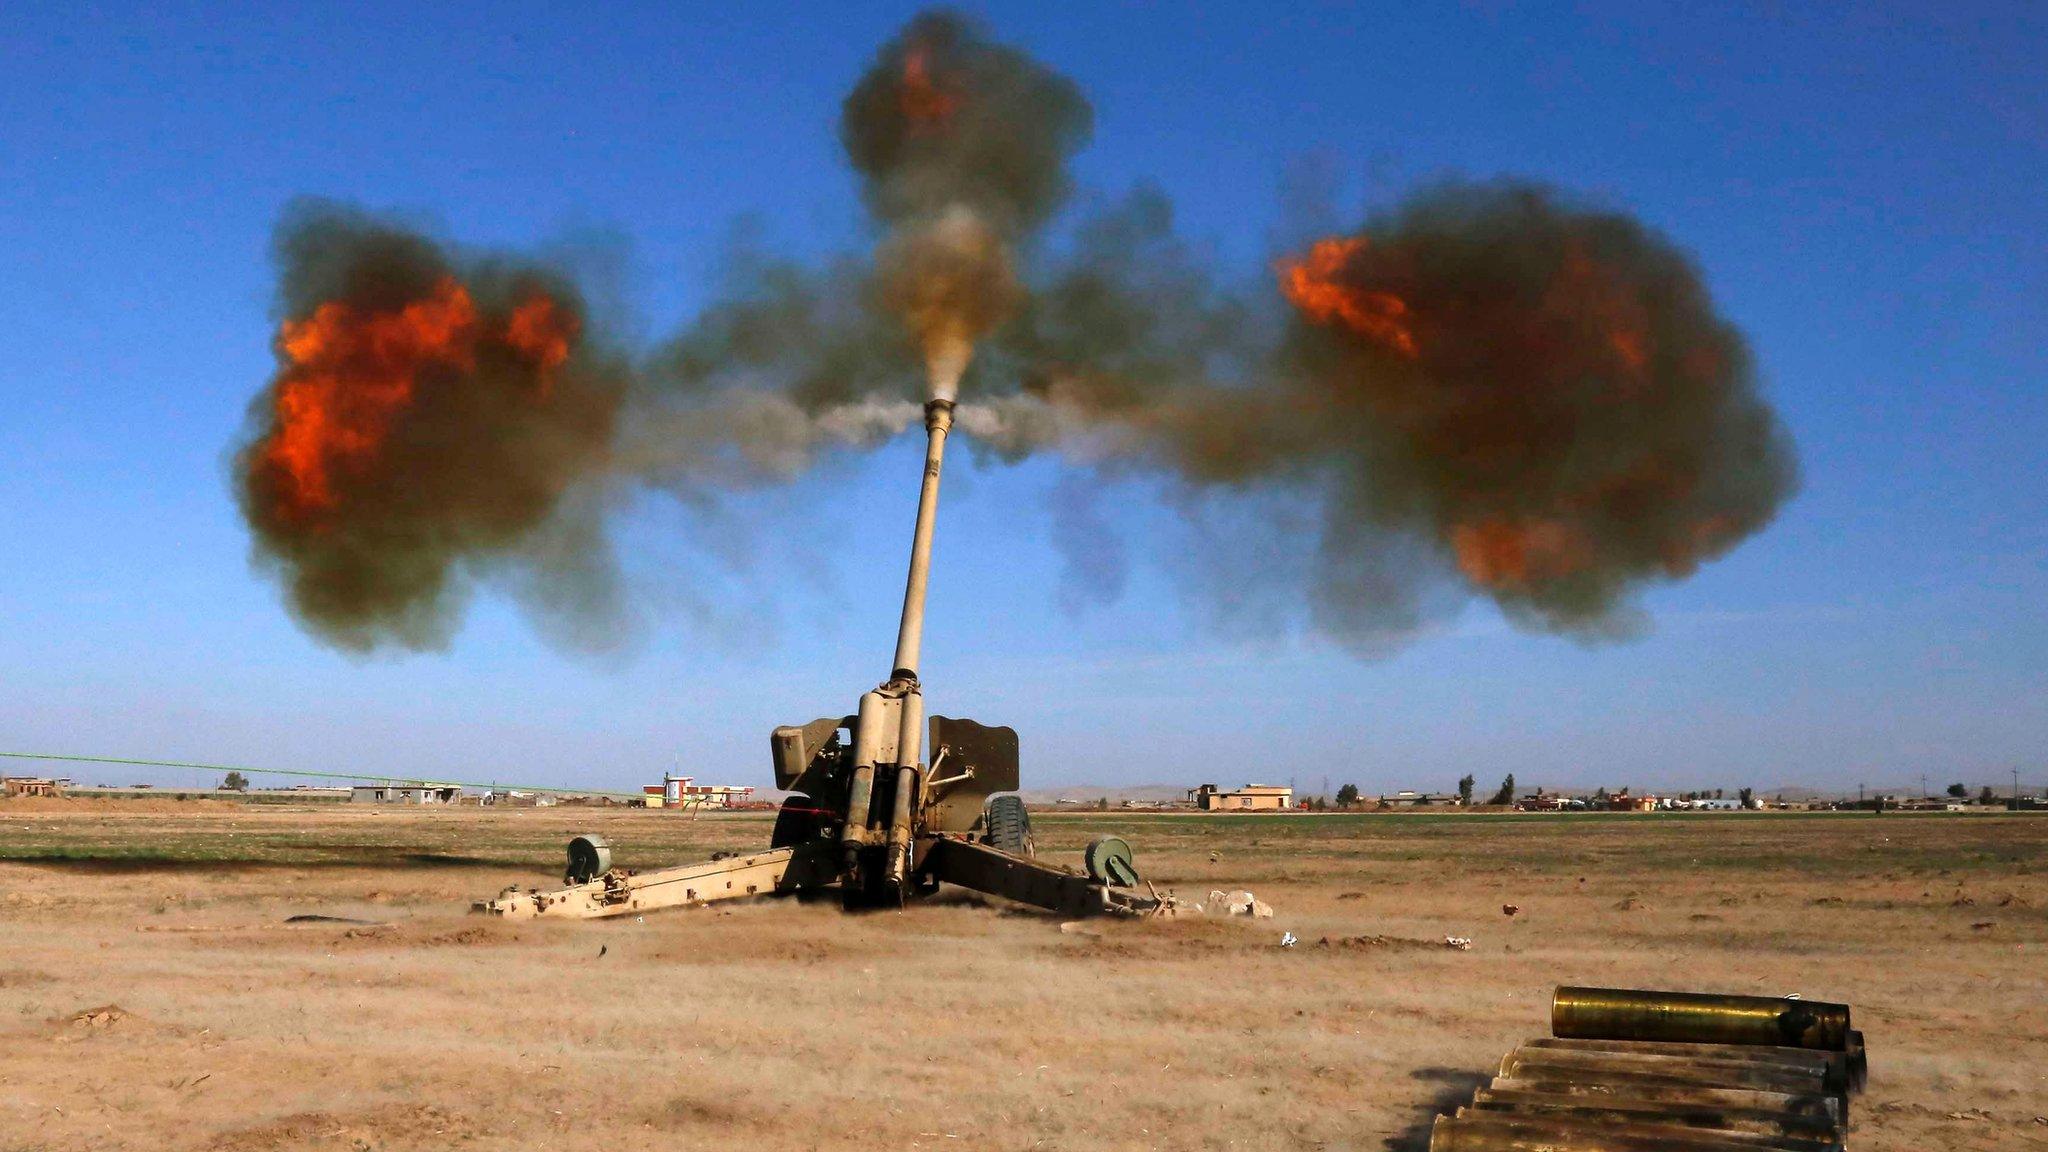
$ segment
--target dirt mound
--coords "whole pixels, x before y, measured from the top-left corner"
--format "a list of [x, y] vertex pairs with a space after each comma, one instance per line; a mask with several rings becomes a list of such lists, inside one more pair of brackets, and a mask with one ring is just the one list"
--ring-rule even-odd
[[1448, 938], [1435, 940], [1381, 935], [1362, 935], [1334, 938], [1327, 936], [1320, 938], [1314, 946], [1319, 949], [1359, 951], [1412, 951], [1435, 950], [1465, 950]]
[[364, 922], [348, 925], [332, 942], [336, 945], [393, 945], [411, 948], [475, 947], [519, 942], [520, 934], [501, 923], [477, 923], [457, 928], [434, 931], [424, 926], [396, 924], [385, 922]]
[[509, 943], [518, 941], [518, 934], [497, 931], [478, 925], [427, 936], [417, 941], [420, 947], [464, 947], [495, 943]]
[[125, 1034], [139, 1030], [158, 1031], [151, 1021], [112, 1003], [80, 1010], [67, 1016], [49, 1019], [48, 1023], [58, 1042], [71, 1042], [111, 1034]]
[[79, 1011], [69, 1018], [69, 1023], [75, 1026], [94, 1028], [110, 1028], [135, 1018], [131, 1013], [117, 1005], [109, 1003], [104, 1005]]

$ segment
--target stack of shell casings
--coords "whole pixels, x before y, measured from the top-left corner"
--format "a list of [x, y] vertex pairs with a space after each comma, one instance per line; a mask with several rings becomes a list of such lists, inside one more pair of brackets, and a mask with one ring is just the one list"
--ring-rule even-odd
[[1506, 1056], [1491, 1083], [1475, 1091], [1471, 1104], [1435, 1122], [1430, 1152], [1834, 1152], [1845, 1148], [1850, 1095], [1863, 1087], [1865, 1067], [1861, 1034], [1851, 1028], [1848, 1006], [1795, 999], [1562, 987], [1554, 993], [1552, 1037], [1532, 1039]]

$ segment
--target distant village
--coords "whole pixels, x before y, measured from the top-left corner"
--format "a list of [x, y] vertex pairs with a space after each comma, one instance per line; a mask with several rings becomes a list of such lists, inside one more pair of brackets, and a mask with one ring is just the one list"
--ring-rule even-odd
[[338, 785], [301, 784], [267, 788], [254, 787], [240, 772], [230, 772], [217, 786], [191, 788], [139, 783], [124, 785], [80, 785], [66, 778], [0, 776], [0, 795], [17, 796], [189, 799], [213, 799], [251, 803], [336, 803], [502, 807], [547, 807], [556, 806], [635, 807], [678, 810], [739, 809], [774, 806], [755, 797], [755, 787], [699, 784], [691, 776], [665, 775], [662, 783], [645, 785], [639, 793], [592, 792], [394, 780]]
[[[1347, 783], [1330, 795], [1298, 795], [1293, 785], [1251, 784], [1228, 790], [1204, 783], [1180, 798], [1122, 799], [1114, 806], [1123, 811], [1188, 810], [1211, 812], [1379, 812], [1466, 809], [1474, 811], [1554, 812], [1793, 811], [1964, 811], [1972, 809], [2031, 810], [2048, 808], [2048, 800], [2023, 792], [2017, 785], [2006, 796], [1985, 785], [1975, 791], [1957, 782], [1940, 794], [1867, 793], [1852, 797], [1761, 795], [1746, 787], [1729, 796], [1724, 789], [1660, 793], [1599, 788], [1590, 793], [1553, 792], [1542, 789], [1518, 790], [1511, 774], [1487, 800], [1477, 800], [1472, 776], [1462, 778], [1454, 791], [1439, 793], [1406, 790], [1370, 795]], [[1058, 796], [1050, 804], [1055, 808], [1109, 808], [1107, 797]]]
[[[1517, 788], [1511, 775], [1484, 801], [1476, 795], [1469, 775], [1447, 793], [1403, 790], [1370, 795], [1347, 783], [1329, 795], [1300, 795], [1293, 785], [1249, 783], [1229, 790], [1207, 782], [1176, 797], [1111, 799], [1068, 795], [1033, 800], [1033, 806], [1055, 810], [1191, 811], [1229, 813], [1395, 812], [1469, 810], [1477, 812], [1878, 811], [2048, 810], [2048, 799], [2015, 785], [2003, 794], [1989, 786], [1950, 785], [1940, 793], [1862, 792], [1853, 797], [1761, 795], [1746, 787], [1730, 796], [1722, 789], [1656, 793], [1625, 788], [1579, 793]], [[575, 806], [634, 807], [683, 811], [767, 809], [775, 807], [780, 794], [759, 796], [753, 786], [700, 784], [693, 777], [670, 774], [635, 793], [561, 790], [394, 780], [335, 785], [254, 786], [236, 771], [212, 787], [176, 787], [145, 783], [80, 785], [65, 777], [0, 776], [0, 796], [214, 799], [248, 803], [343, 803], [421, 806], [526, 807]]]

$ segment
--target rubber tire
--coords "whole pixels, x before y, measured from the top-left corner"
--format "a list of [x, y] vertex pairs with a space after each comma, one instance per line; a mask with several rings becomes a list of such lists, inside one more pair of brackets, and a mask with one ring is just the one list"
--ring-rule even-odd
[[564, 877], [565, 884], [578, 885], [598, 878], [610, 870], [612, 857], [608, 840], [600, 834], [584, 834], [571, 840], [567, 850], [567, 866]]
[[1017, 856], [1036, 857], [1028, 813], [1021, 798], [1015, 795], [1000, 795], [989, 798], [984, 815], [986, 841], [990, 846]]
[[818, 838], [821, 825], [820, 817], [812, 810], [814, 803], [809, 797], [793, 796], [784, 799], [771, 834], [771, 849], [797, 846]]

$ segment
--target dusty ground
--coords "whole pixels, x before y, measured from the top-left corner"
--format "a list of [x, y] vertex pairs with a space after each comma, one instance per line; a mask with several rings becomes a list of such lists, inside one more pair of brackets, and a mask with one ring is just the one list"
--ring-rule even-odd
[[[582, 924], [508, 924], [466, 916], [467, 902], [509, 883], [546, 883], [571, 831], [598, 829], [622, 846], [620, 864], [650, 866], [765, 843], [766, 821], [653, 812], [282, 810], [161, 802], [0, 802], [0, 1149], [260, 1149], [1423, 1148], [1430, 1117], [1521, 1038], [1545, 1033], [1548, 991], [1560, 981], [1803, 995], [1850, 1001], [1870, 1043], [1872, 1076], [1851, 1147], [1895, 1150], [2048, 1148], [2048, 953], [2048, 819], [2027, 816], [1383, 817], [1039, 817], [1041, 850], [1067, 860], [1098, 830], [1123, 829], [1158, 882], [1191, 894], [1242, 884], [1280, 909], [1273, 922], [1111, 924], [1082, 936], [1047, 918], [960, 900], [861, 918], [791, 901]], [[1403, 944], [1317, 947], [1358, 935], [1436, 941], [1472, 936], [1471, 952]], [[390, 926], [284, 925], [302, 913], [354, 917]]]

